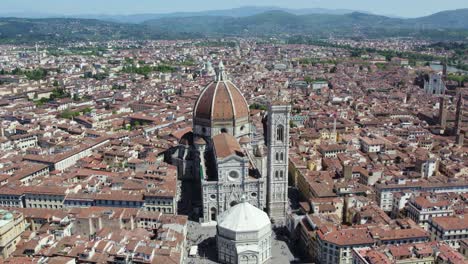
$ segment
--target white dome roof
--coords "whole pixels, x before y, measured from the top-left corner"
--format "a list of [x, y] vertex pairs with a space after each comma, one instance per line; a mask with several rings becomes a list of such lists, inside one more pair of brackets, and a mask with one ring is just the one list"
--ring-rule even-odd
[[267, 214], [263, 211], [252, 205], [247, 202], [241, 202], [221, 214], [218, 218], [218, 227], [232, 231], [237, 232], [256, 232], [261, 230], [267, 226], [271, 225], [270, 219]]

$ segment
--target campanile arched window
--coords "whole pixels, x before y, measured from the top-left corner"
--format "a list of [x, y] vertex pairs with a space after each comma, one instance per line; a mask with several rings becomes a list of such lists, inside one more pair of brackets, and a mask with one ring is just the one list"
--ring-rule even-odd
[[276, 140], [279, 141], [283, 142], [284, 140], [284, 126], [282, 125], [278, 125], [276, 131]]

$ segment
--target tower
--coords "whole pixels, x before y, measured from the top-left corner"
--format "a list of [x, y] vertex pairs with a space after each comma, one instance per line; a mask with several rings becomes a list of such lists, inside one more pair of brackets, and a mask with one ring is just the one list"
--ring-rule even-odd
[[456, 111], [455, 125], [454, 130], [454, 134], [456, 137], [456, 143], [459, 145], [463, 145], [464, 134], [463, 136], [461, 132], [461, 131], [463, 119], [463, 96], [461, 91], [459, 91], [458, 96], [457, 106]]
[[463, 98], [461, 92], [459, 92], [457, 97], [458, 97], [456, 110], [455, 125], [455, 135], [460, 133], [460, 131], [462, 123], [462, 119], [463, 113], [462, 115]]
[[40, 60], [39, 47], [37, 43], [35, 45], [35, 54], [37, 62], [40, 63]]
[[459, 134], [456, 137], [456, 144], [460, 146], [464, 146], [464, 140], [466, 132], [467, 131], [461, 130]]
[[443, 66], [442, 77], [442, 78], [444, 82], [447, 81], [448, 74], [447, 73], [447, 63], [448, 59], [447, 56], [446, 56], [442, 66]]
[[447, 111], [446, 107], [447, 99], [443, 96], [439, 98], [439, 126], [444, 129], [446, 128], [447, 116]]
[[273, 221], [275, 226], [284, 226], [286, 221], [286, 217], [288, 206], [288, 164], [289, 142], [289, 125], [291, 106], [287, 104], [283, 103], [272, 102], [269, 106], [268, 112], [267, 129], [267, 141], [268, 151], [267, 164], [268, 168], [267, 185], [267, 209], [270, 217]]
[[331, 136], [332, 142], [335, 143], [337, 142], [337, 134], [336, 130], [337, 120], [337, 115], [335, 112], [333, 115], [334, 120], [333, 124], [333, 128]]

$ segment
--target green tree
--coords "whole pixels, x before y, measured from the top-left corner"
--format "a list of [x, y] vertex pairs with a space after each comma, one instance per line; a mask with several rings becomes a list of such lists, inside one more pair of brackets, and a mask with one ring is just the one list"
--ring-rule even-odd
[[23, 71], [21, 69], [17, 68], [16, 68], [12, 70], [11, 74], [14, 75], [19, 75], [23, 74]]
[[296, 126], [292, 120], [289, 121], [290, 128], [292, 128], [296, 127]]
[[39, 69], [35, 69], [31, 71], [27, 71], [25, 72], [25, 76], [30, 80], [36, 80], [36, 81], [44, 79], [47, 75], [47, 70], [40, 68]]
[[304, 81], [310, 84], [311, 83], [315, 80], [309, 76], [305, 76], [307, 77], [304, 77]]
[[265, 110], [263, 111], [267, 110], [267, 106], [261, 104], [255, 103], [251, 105], [248, 107], [251, 109]]

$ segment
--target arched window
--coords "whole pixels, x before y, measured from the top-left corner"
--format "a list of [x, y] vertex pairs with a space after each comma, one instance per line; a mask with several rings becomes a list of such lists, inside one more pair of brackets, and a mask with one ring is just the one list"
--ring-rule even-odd
[[216, 215], [217, 211], [216, 208], [212, 207], [210, 210], [211, 214], [211, 221], [216, 221]]
[[278, 125], [277, 127], [276, 136], [276, 140], [279, 141], [284, 141], [284, 126], [282, 125]]
[[279, 171], [275, 171], [275, 178], [279, 178]]
[[279, 153], [276, 153], [276, 161], [279, 161]]
[[282, 151], [280, 154], [280, 160], [283, 161], [284, 159], [284, 154]]

